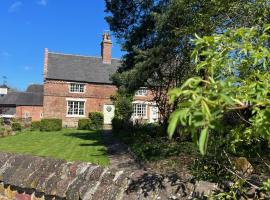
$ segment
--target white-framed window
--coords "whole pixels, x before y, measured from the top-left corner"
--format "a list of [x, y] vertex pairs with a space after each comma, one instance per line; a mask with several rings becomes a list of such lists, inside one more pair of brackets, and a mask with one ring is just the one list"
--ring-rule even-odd
[[147, 88], [141, 88], [135, 92], [135, 96], [146, 96], [147, 94]]
[[30, 117], [30, 113], [28, 112], [24, 112], [24, 118], [29, 118]]
[[70, 87], [69, 88], [71, 93], [84, 93], [85, 91], [85, 85], [84, 84], [74, 83], [70, 83]]
[[146, 117], [146, 104], [140, 103], [134, 103], [133, 106], [133, 116], [136, 117]]
[[85, 101], [75, 100], [68, 100], [67, 103], [67, 115], [70, 116], [85, 116]]

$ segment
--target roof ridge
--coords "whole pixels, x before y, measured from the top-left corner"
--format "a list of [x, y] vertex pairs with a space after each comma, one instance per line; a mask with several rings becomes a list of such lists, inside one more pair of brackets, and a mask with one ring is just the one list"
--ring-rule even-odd
[[[100, 58], [100, 59], [103, 57], [99, 56], [90, 56], [75, 54], [70, 54], [57, 52], [53, 52], [49, 51], [48, 53], [60, 55], [73, 56], [83, 57], [90, 58]], [[112, 60], [120, 60], [122, 59], [116, 58], [112, 58]]]

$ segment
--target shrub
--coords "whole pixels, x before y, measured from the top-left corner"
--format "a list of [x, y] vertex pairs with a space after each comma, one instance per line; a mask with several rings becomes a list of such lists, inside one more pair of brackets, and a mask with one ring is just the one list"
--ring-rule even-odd
[[40, 123], [41, 125], [40, 121], [33, 121], [31, 124], [31, 131], [39, 131], [40, 129]]
[[60, 119], [42, 119], [40, 123], [40, 130], [43, 131], [60, 131], [62, 128], [62, 120]]
[[4, 119], [2, 118], [0, 118], [0, 126], [3, 126], [4, 124]]
[[90, 120], [88, 119], [79, 119], [78, 124], [78, 130], [89, 130], [90, 128]]
[[92, 112], [90, 113], [89, 114], [90, 124], [90, 128], [93, 129], [97, 130], [102, 128], [103, 126], [104, 117], [102, 113], [98, 112]]
[[16, 122], [15, 122], [13, 123], [12, 124], [12, 130], [15, 131], [21, 131], [22, 129], [22, 125], [20, 123]]
[[114, 117], [112, 121], [112, 127], [114, 132], [117, 131], [119, 131], [123, 129], [124, 127], [124, 122], [125, 124], [124, 120], [120, 119], [116, 117]]

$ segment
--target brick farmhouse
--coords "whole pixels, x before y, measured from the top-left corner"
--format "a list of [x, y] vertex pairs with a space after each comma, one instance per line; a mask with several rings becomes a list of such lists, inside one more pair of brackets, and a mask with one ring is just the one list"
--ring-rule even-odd
[[[104, 32], [101, 44], [101, 57], [96, 57], [66, 54], [51, 52], [47, 49], [45, 49], [44, 67], [44, 91], [41, 92], [43, 97], [41, 109], [37, 111], [37, 105], [35, 104], [26, 108], [22, 105], [16, 107], [16, 117], [22, 117], [26, 116], [25, 112], [30, 112], [28, 117], [32, 117], [32, 120], [39, 120], [42, 118], [59, 118], [63, 120], [63, 125], [67, 127], [76, 127], [79, 119], [88, 117], [88, 112], [102, 112], [104, 115], [104, 124], [111, 124], [111, 121], [114, 116], [114, 110], [115, 108], [111, 100], [111, 96], [115, 94], [117, 90], [117, 88], [110, 79], [111, 75], [115, 73], [121, 64], [121, 60], [112, 58], [112, 42], [109, 34]], [[136, 92], [133, 104], [134, 112], [132, 118], [133, 120], [142, 119], [148, 122], [156, 122], [159, 116], [158, 111], [150, 91], [145, 88], [141, 88]], [[35, 115], [39, 112], [39, 117]], [[1, 98], [0, 100], [0, 107], [1, 105]]]

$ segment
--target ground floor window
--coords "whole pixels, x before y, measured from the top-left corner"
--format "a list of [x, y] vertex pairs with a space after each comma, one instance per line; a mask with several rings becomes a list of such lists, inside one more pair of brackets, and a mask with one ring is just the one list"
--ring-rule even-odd
[[30, 117], [30, 113], [28, 112], [24, 112], [24, 118], [29, 118]]
[[133, 106], [133, 116], [136, 117], [146, 117], [146, 104], [138, 103], [134, 103]]
[[71, 115], [78, 116], [84, 116], [85, 114], [85, 102], [83, 101], [68, 101], [68, 105], [66, 106], [68, 106], [67, 110], [68, 110], [67, 114], [73, 116]]

